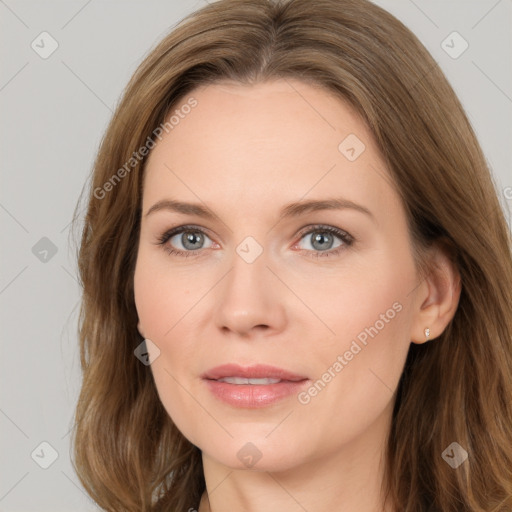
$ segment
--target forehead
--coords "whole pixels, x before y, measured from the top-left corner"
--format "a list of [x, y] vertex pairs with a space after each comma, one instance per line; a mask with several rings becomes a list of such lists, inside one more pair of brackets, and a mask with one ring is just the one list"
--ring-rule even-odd
[[[223, 204], [231, 202], [241, 204], [248, 209], [271, 205], [277, 201], [278, 205], [304, 197], [313, 198], [340, 194], [352, 200], [363, 199], [386, 208], [389, 202], [396, 200], [390, 179], [371, 134], [353, 107], [324, 88], [296, 80], [283, 79], [249, 86], [230, 82], [222, 82], [197, 88], [173, 108], [174, 126], [152, 150], [146, 165], [144, 193], [144, 210], [149, 202], [161, 199], [166, 193], [183, 199]], [[193, 109], [183, 108], [191, 98], [197, 102]]]

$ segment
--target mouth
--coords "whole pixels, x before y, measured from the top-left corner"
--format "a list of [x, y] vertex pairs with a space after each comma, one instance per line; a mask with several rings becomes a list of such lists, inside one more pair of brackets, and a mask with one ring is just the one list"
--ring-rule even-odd
[[308, 377], [293, 373], [284, 369], [266, 365], [259, 365], [244, 367], [234, 364], [228, 364], [213, 368], [201, 376], [214, 396], [221, 401], [235, 407], [249, 409], [265, 407], [282, 400], [300, 391], [310, 381]]

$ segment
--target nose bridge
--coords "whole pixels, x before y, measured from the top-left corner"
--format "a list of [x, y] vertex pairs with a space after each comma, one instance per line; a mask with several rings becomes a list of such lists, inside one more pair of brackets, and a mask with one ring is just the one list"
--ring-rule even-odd
[[285, 318], [282, 302], [278, 297], [282, 290], [277, 284], [272, 282], [276, 280], [274, 274], [266, 267], [269, 263], [268, 253], [253, 237], [247, 237], [236, 248], [230, 260], [230, 271], [226, 276], [217, 296], [216, 322], [220, 328], [227, 328], [242, 334], [249, 332], [253, 327], [264, 326], [281, 329]]
[[241, 288], [244, 292], [252, 289], [253, 294], [257, 292], [254, 287], [258, 284], [266, 280], [265, 274], [269, 273], [267, 266], [268, 262], [268, 253], [264, 250], [263, 246], [254, 240], [248, 240], [248, 237], [235, 248], [235, 252], [232, 256], [230, 263], [232, 269], [228, 278], [229, 286], [236, 292]]

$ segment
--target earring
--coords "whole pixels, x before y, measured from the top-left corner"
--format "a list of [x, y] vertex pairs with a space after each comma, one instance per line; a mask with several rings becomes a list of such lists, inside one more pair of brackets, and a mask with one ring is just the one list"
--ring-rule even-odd
[[429, 328], [425, 328], [424, 332], [426, 339], [427, 342], [430, 335], [430, 330]]

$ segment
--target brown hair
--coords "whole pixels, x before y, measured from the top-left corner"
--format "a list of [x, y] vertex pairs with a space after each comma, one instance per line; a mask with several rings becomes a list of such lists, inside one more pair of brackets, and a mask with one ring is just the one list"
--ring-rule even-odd
[[[201, 85], [229, 79], [245, 85], [280, 78], [294, 78], [320, 85], [352, 104], [371, 130], [404, 203], [419, 268], [429, 271], [422, 250], [440, 241], [450, 252], [461, 276], [462, 292], [455, 316], [440, 337], [433, 342], [411, 346], [397, 392], [388, 446], [385, 486], [389, 500], [399, 511], [416, 512], [430, 509], [446, 512], [512, 510], [512, 285], [511, 240], [489, 168], [465, 112], [438, 65], [414, 35], [392, 15], [366, 0], [220, 0], [188, 16], [148, 54], [130, 81], [108, 127], [95, 161], [78, 258], [83, 294], [79, 332], [83, 382], [77, 407], [73, 440], [74, 465], [83, 486], [100, 507], [111, 512], [197, 509], [205, 485], [200, 450], [187, 441], [174, 425], [159, 400], [150, 369], [134, 357], [134, 349], [141, 343], [134, 300], [133, 281], [140, 226], [142, 183], [145, 158], [136, 161], [127, 172], [126, 163], [170, 113], [171, 108]], [[470, 454], [467, 461], [454, 470], [442, 459], [442, 452], [455, 441]]]

